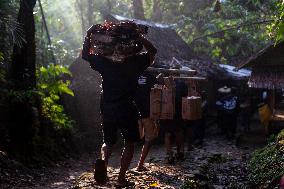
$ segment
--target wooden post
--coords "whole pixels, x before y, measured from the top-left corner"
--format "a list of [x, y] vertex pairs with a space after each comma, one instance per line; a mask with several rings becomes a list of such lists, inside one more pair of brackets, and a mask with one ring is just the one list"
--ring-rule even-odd
[[199, 96], [198, 92], [197, 91], [197, 84], [198, 86], [197, 80], [191, 79], [190, 79], [188, 83], [188, 96]]
[[[275, 89], [271, 89], [270, 91], [269, 89], [268, 98], [268, 107], [269, 105], [269, 108], [270, 106], [272, 117], [275, 112]], [[270, 117], [269, 123], [265, 128], [265, 134], [268, 135], [269, 135], [270, 131], [273, 126], [273, 121]]]
[[275, 89], [271, 89], [273, 90], [269, 90], [269, 106], [271, 109], [271, 110], [273, 114], [273, 110], [275, 109]]

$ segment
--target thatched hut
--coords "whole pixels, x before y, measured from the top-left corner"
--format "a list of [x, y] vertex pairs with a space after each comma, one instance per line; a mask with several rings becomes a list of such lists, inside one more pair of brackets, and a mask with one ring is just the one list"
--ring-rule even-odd
[[251, 67], [252, 71], [251, 77], [248, 82], [249, 87], [262, 90], [268, 90], [268, 102], [272, 111], [273, 115], [272, 115], [271, 119], [277, 119], [281, 117], [284, 122], [284, 100], [283, 96], [284, 82], [284, 53], [283, 55], [284, 47], [284, 42], [280, 42], [279, 44], [275, 45], [270, 45], [254, 55], [247, 61], [241, 64], [238, 68]]
[[250, 87], [254, 88], [269, 89], [283, 89], [284, 87], [284, 52], [283, 54], [284, 46], [284, 42], [282, 42], [276, 45], [271, 45], [265, 48], [251, 57], [249, 60], [242, 64], [239, 68], [247, 67], [251, 67], [252, 69], [252, 74], [250, 78], [248, 83]]

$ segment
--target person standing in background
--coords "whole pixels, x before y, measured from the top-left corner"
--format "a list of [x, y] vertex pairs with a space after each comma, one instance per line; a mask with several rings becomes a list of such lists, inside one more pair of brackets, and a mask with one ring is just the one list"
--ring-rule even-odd
[[216, 102], [217, 107], [219, 111], [219, 115], [218, 116], [220, 120], [221, 128], [223, 132], [226, 136], [229, 139], [233, 139], [235, 136], [237, 125], [237, 119], [239, 107], [239, 100], [237, 96], [232, 94], [231, 88], [228, 88], [227, 86], [221, 87], [223, 88], [218, 89], [218, 91], [221, 95], [221, 99]]
[[208, 116], [208, 108], [207, 95], [205, 91], [203, 91], [201, 92], [202, 104], [202, 118], [199, 120], [197, 120], [197, 124], [195, 126], [195, 130], [196, 130], [195, 134], [196, 136], [194, 137], [196, 141], [193, 143], [197, 145], [202, 145], [203, 143], [205, 132], [207, 116]]
[[249, 132], [250, 130], [250, 124], [252, 113], [252, 105], [250, 96], [247, 94], [245, 95], [244, 95], [241, 103], [240, 104], [240, 109], [241, 125], [242, 125], [245, 132]]
[[159, 132], [159, 127], [157, 121], [150, 118], [150, 95], [151, 89], [157, 82], [157, 81], [156, 77], [152, 74], [146, 71], [144, 71], [142, 75], [139, 77], [138, 82], [138, 89], [135, 98], [135, 102], [138, 108], [140, 115], [139, 122], [139, 126], [140, 134], [141, 138], [144, 137], [144, 144], [142, 148], [141, 155], [138, 163], [136, 169], [136, 170], [140, 172], [149, 170], [145, 167], [144, 163], [147, 156], [153, 143], [154, 139], [158, 136]]
[[[182, 114], [181, 110], [182, 106], [182, 97], [186, 96], [187, 94], [187, 87], [185, 83], [183, 81], [179, 80], [175, 80], [175, 86], [176, 90], [175, 95], [175, 115], [173, 120], [160, 120], [161, 128], [164, 134], [164, 139], [166, 152], [167, 156], [166, 159], [168, 164], [172, 164], [175, 162], [175, 158], [178, 161], [182, 161], [184, 158], [184, 122], [182, 119]], [[172, 151], [172, 147], [173, 141], [175, 141], [176, 147], [176, 154]], [[186, 136], [189, 137], [191, 136]]]

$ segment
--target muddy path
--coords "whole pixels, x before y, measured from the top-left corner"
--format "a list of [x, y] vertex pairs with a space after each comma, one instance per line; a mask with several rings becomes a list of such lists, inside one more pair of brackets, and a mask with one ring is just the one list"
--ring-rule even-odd
[[[165, 153], [163, 147], [159, 146], [154, 146], [149, 156], [146, 164], [149, 171], [142, 173], [137, 172], [134, 168], [137, 163], [139, 156], [138, 158], [138, 151], [131, 165], [131, 169], [128, 173], [128, 179], [133, 182], [135, 182], [135, 188], [149, 188], [153, 183], [156, 188], [180, 188], [187, 182], [196, 182], [204, 188], [249, 188], [248, 177], [247, 164], [250, 154], [255, 148], [252, 146], [239, 147], [235, 145], [235, 141], [228, 141], [220, 136], [213, 136], [206, 139], [203, 145], [190, 151], [185, 153], [185, 161], [176, 162], [174, 165], [168, 165], [165, 160]], [[97, 186], [93, 178], [93, 173], [87, 171], [77, 178], [72, 188], [115, 188], [115, 181], [118, 174], [119, 162], [117, 162], [118, 152], [114, 154], [113, 158], [110, 162], [109, 172], [108, 174], [110, 181], [106, 186]], [[117, 160], [113, 160], [115, 156]]]
[[[160, 144], [154, 145], [146, 161], [149, 171], [142, 173], [136, 172], [134, 168], [138, 162], [141, 146], [137, 146], [135, 154], [130, 169], [127, 174], [129, 180], [135, 182], [135, 188], [148, 188], [152, 184], [157, 188], [181, 188], [184, 184], [197, 183], [205, 188], [249, 188], [248, 178], [247, 163], [252, 152], [264, 143], [264, 138], [260, 130], [255, 130], [249, 133], [241, 134], [237, 140], [228, 140], [219, 133], [218, 129], [213, 127], [207, 131], [207, 135], [203, 145], [196, 147], [191, 151], [185, 151], [185, 161], [175, 162], [175, 165], [168, 165], [165, 160], [165, 152], [164, 147]], [[1, 166], [0, 174], [0, 188], [18, 188], [41, 189], [50, 189], [55, 188], [59, 189], [72, 188], [114, 188], [120, 163], [119, 156], [121, 152], [119, 144], [111, 157], [108, 175], [110, 180], [105, 186], [96, 185], [93, 178], [93, 165], [96, 155], [83, 155], [78, 159], [67, 159], [51, 167], [43, 167], [39, 169], [27, 168], [16, 162], [8, 160], [10, 165]]]

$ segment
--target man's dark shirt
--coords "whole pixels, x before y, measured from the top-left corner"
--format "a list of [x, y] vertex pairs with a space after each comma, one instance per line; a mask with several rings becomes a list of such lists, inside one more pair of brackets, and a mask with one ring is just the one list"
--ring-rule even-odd
[[141, 118], [146, 118], [150, 116], [150, 93], [151, 89], [154, 85], [156, 82], [156, 77], [152, 74], [148, 72], [145, 71], [139, 78], [138, 81], [138, 89], [136, 92], [135, 101], [137, 106], [140, 113]]
[[126, 58], [124, 62], [118, 63], [112, 61], [102, 56], [94, 55], [88, 56], [87, 61], [89, 61], [91, 68], [97, 71], [101, 74], [103, 80], [102, 85], [103, 90], [101, 104], [101, 109], [104, 121], [124, 121], [128, 119], [137, 119], [138, 113], [136, 108], [133, 102], [136, 92], [138, 83], [137, 81], [142, 72], [149, 66], [150, 62], [150, 58], [148, 53], [144, 53], [137, 55]]

